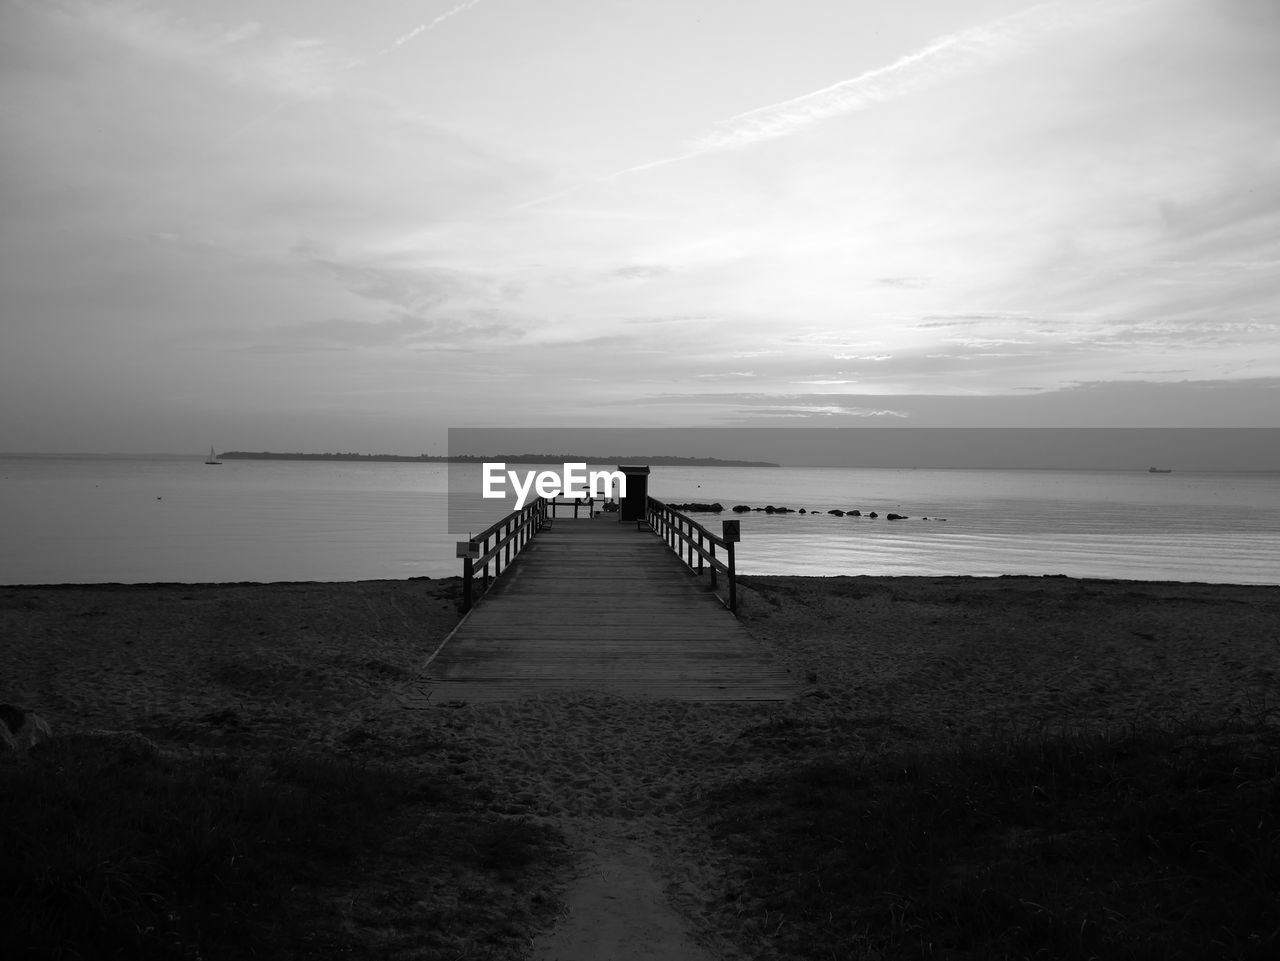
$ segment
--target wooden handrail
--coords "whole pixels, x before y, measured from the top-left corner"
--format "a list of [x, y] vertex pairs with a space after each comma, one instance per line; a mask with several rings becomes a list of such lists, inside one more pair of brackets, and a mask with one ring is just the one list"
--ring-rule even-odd
[[462, 613], [472, 609], [474, 597], [474, 580], [478, 569], [483, 579], [483, 594], [490, 588], [490, 563], [495, 578], [510, 565], [511, 561], [547, 521], [547, 502], [545, 498], [538, 498], [526, 506], [510, 513], [477, 535], [470, 538], [471, 543], [476, 545], [477, 557], [463, 557], [463, 588]]
[[[724, 572], [727, 580], [727, 608], [736, 614], [736, 572], [734, 542], [713, 533], [686, 515], [651, 497], [646, 497], [646, 519], [650, 527], [684, 563], [699, 574], [704, 572], [704, 561], [709, 564], [711, 589], [715, 591], [717, 587], [717, 572]], [[716, 556], [716, 547], [723, 549], [725, 560]], [[694, 563], [695, 555], [697, 559], [696, 569]]]
[[588, 518], [594, 518], [596, 512], [595, 507], [596, 500], [603, 502], [603, 498], [595, 498], [589, 497], [565, 499], [558, 497], [545, 500], [551, 509], [550, 513], [553, 520], [557, 517], [556, 510], [557, 506], [573, 506], [573, 515], [576, 520], [580, 507], [586, 507], [588, 511]]
[[[691, 569], [700, 575], [709, 568], [711, 590], [717, 591], [719, 573], [725, 573], [727, 581], [727, 598], [724, 602], [730, 611], [736, 613], [736, 569], [734, 543], [712, 532], [686, 515], [651, 497], [647, 497], [645, 518], [653, 532]], [[470, 612], [476, 599], [474, 583], [478, 573], [483, 579], [481, 595], [490, 588], [490, 564], [493, 568], [492, 578], [499, 576], [538, 531], [549, 525], [554, 516], [556, 500], [540, 497], [523, 508], [512, 512], [471, 538], [476, 557], [463, 557], [463, 588], [462, 613]], [[565, 501], [560, 506], [574, 505], [576, 518], [581, 501]], [[593, 504], [586, 502], [589, 510], [594, 515]], [[723, 552], [717, 556], [717, 547]]]

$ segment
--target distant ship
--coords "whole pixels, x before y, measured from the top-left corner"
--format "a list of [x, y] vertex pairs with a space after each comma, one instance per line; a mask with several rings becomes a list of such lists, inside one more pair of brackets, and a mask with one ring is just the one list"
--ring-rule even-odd
[[222, 462], [216, 459], [214, 448], [211, 446], [208, 457], [204, 463], [208, 465], [221, 465]]
[[1173, 469], [1163, 469], [1152, 466], [1148, 468], [1148, 473], [1171, 473]]

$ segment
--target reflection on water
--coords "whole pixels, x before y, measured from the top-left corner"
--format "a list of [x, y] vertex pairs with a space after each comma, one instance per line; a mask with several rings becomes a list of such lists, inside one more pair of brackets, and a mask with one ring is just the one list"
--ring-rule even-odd
[[[738, 567], [745, 573], [984, 575], [1015, 573], [1256, 583], [1280, 582], [1280, 477], [1273, 474], [1171, 474], [1108, 472], [697, 469], [654, 467], [649, 490], [662, 500], [784, 505], [817, 513], [773, 515], [744, 513]], [[442, 466], [405, 463], [234, 461], [210, 468], [199, 458], [0, 458], [0, 583], [327, 580], [453, 576], [460, 571], [453, 543], [466, 537], [446, 530], [447, 472]], [[830, 508], [878, 511], [880, 519], [830, 516]], [[475, 532], [498, 518], [476, 511]], [[728, 514], [698, 518], [714, 531]], [[893, 510], [911, 518], [891, 523], [882, 516]], [[589, 523], [614, 523], [609, 514]]]

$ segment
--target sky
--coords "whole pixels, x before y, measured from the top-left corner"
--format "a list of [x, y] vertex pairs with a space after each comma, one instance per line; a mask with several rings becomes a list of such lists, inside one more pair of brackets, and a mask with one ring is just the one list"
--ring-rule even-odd
[[273, 0], [0, 0], [0, 451], [179, 452], [217, 449], [442, 453], [448, 427], [1278, 427], [1280, 422], [1280, 5], [1274, 0], [482, 0]]

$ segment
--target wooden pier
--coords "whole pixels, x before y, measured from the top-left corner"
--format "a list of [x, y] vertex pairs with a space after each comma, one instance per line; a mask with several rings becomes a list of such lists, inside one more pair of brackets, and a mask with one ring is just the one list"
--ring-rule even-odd
[[[745, 630], [708, 585], [707, 576], [698, 577], [677, 550], [690, 539], [673, 535], [662, 514], [650, 512], [649, 523], [619, 523], [616, 513], [558, 519], [521, 543], [522, 548], [426, 665], [424, 691], [433, 702], [509, 700], [551, 691], [576, 691], [696, 701], [784, 700], [798, 689], [783, 667]], [[688, 550], [690, 561], [700, 562], [705, 549]]]

